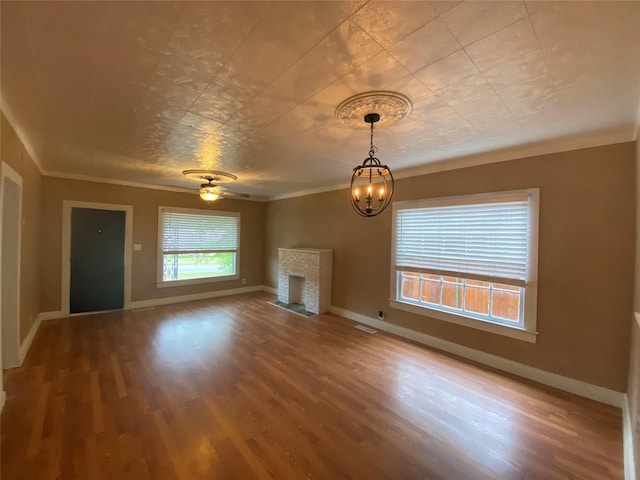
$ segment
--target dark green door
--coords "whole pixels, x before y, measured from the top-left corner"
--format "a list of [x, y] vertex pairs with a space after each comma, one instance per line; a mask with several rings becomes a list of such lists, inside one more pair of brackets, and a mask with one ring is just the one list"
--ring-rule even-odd
[[70, 299], [70, 312], [73, 313], [120, 309], [124, 307], [124, 262], [125, 240], [125, 211], [102, 210], [83, 208], [72, 208], [71, 217]]

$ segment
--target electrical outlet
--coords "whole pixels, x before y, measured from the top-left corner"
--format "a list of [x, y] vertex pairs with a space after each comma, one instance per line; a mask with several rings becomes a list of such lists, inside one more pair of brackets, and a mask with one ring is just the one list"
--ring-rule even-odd
[[247, 281], [246, 277], [245, 279], [244, 277], [241, 282], [243, 284], [241, 285], [246, 285]]
[[384, 318], [384, 313], [383, 311], [379, 311], [378, 314], [378, 318], [381, 322]]

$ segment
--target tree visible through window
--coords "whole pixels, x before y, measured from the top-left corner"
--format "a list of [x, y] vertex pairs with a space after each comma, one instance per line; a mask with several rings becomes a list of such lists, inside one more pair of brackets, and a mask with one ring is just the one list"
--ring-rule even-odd
[[178, 209], [161, 206], [159, 219], [161, 248], [159, 262], [160, 282], [174, 282], [237, 277], [237, 265], [240, 218], [239, 213], [229, 212], [216, 212], [204, 210]]

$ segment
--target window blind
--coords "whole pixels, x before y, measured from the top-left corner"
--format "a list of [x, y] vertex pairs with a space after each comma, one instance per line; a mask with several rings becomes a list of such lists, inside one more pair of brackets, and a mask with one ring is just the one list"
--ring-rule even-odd
[[520, 200], [477, 204], [442, 205], [430, 207], [401, 209], [395, 210], [395, 242], [394, 261], [397, 270], [411, 270], [449, 275], [464, 274], [469, 277], [524, 286], [527, 278], [528, 232], [528, 198]]
[[162, 250], [164, 254], [177, 253], [189, 253], [223, 251], [236, 251], [238, 247], [238, 218], [234, 216], [221, 216], [203, 215], [169, 212], [163, 212], [162, 216], [163, 222]]

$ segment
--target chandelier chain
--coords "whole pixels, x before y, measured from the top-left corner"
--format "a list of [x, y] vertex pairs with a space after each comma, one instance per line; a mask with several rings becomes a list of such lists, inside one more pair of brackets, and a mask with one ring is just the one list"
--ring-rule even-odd
[[373, 136], [374, 122], [370, 122], [370, 147], [369, 156], [372, 160], [377, 150], [377, 148], [373, 143]]

